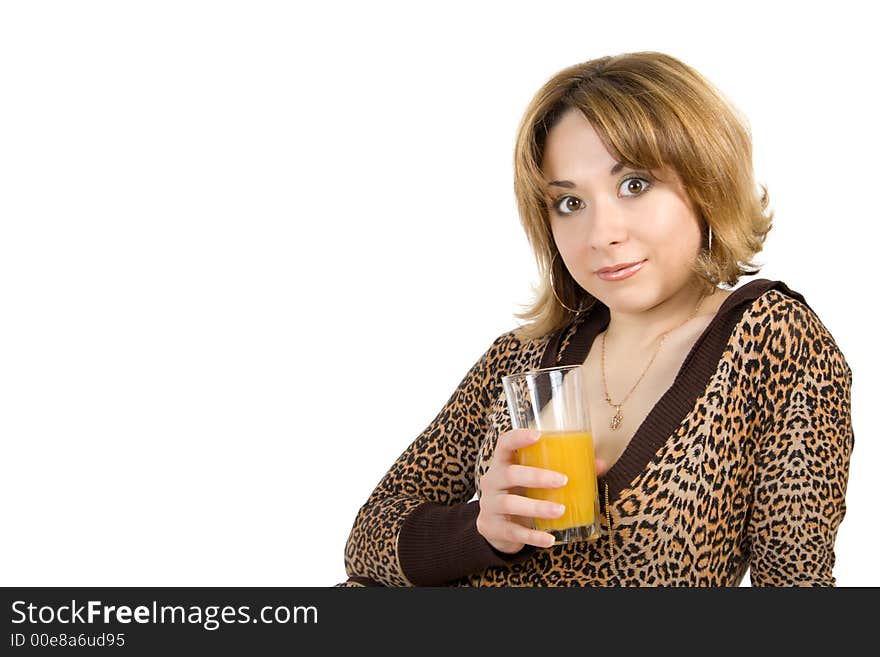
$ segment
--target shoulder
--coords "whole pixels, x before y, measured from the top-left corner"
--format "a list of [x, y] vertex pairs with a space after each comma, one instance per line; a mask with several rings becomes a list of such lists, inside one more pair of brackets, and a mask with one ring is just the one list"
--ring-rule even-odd
[[518, 327], [498, 335], [484, 352], [479, 363], [482, 367], [493, 372], [493, 379], [507, 372], [520, 371], [527, 368], [533, 367], [540, 357], [552, 336], [545, 336], [538, 338], [530, 338], [525, 336]]
[[801, 295], [793, 296], [777, 289], [769, 289], [756, 298], [743, 317], [743, 331], [753, 343], [753, 347], [773, 374], [801, 372], [805, 369], [825, 369], [842, 376], [851, 376], [851, 370], [843, 354], [830, 331]]
[[749, 310], [750, 317], [773, 331], [775, 335], [792, 339], [799, 339], [821, 338], [822, 342], [834, 342], [833, 336], [818, 315], [802, 297], [790, 295], [776, 289], [770, 289], [756, 298]]
[[762, 313], [773, 321], [789, 322], [794, 321], [808, 321], [813, 318], [818, 319], [817, 315], [803, 299], [800, 295], [796, 296], [787, 294], [777, 289], [769, 289], [756, 298], [752, 306], [753, 312]]
[[546, 335], [536, 338], [532, 338], [527, 336], [521, 327], [517, 327], [503, 333], [496, 337], [489, 350], [501, 353], [506, 352], [539, 349], [547, 345], [553, 334]]

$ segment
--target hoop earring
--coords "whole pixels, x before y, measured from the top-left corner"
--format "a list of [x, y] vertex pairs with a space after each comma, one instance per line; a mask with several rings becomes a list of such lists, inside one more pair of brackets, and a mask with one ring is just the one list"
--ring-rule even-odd
[[589, 308], [582, 305], [576, 310], [569, 307], [561, 300], [555, 290], [555, 286], [553, 274], [553, 266], [556, 258], [559, 254], [557, 251], [551, 260], [549, 274], [550, 272], [550, 279], [551, 289], [556, 299], [564, 308], [577, 315], [583, 312]]
[[710, 224], [708, 231], [708, 250], [711, 254], [712, 247], [712, 243], [713, 239], [712, 228]]

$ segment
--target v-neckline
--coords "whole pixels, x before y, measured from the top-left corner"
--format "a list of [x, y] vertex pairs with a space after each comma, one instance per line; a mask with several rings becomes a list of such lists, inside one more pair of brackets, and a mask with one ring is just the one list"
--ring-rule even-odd
[[[803, 296], [793, 291], [780, 281], [756, 279], [736, 289], [725, 299], [693, 345], [681, 365], [671, 385], [654, 405], [633, 435], [625, 449], [599, 480], [601, 490], [607, 485], [609, 501], [614, 499], [644, 471], [657, 452], [669, 439], [691, 411], [698, 397], [702, 394], [716, 369], [734, 329], [749, 306], [760, 296], [770, 289], [776, 289], [805, 303]], [[610, 310], [598, 301], [593, 308], [553, 335], [546, 346], [540, 362], [540, 368], [583, 363], [597, 335], [607, 328], [610, 321]]]

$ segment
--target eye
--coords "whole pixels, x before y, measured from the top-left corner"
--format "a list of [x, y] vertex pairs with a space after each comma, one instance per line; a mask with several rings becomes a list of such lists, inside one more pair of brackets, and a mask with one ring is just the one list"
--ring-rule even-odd
[[630, 197], [630, 198], [641, 195], [650, 187], [652, 183], [650, 179], [640, 176], [630, 176], [621, 182], [621, 186], [630, 191], [631, 186], [635, 181], [637, 184], [634, 194], [623, 194], [624, 197]]
[[[569, 200], [581, 205], [583, 204], [578, 198], [571, 195], [565, 195], [558, 198], [553, 202], [553, 208], [556, 214], [561, 215], [568, 215], [577, 210], [580, 209], [579, 207], [571, 208], [569, 204]], [[568, 209], [561, 209], [566, 208]]]

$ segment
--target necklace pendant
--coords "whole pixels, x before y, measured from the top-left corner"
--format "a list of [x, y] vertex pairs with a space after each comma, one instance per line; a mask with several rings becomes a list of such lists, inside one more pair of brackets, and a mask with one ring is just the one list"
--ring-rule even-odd
[[610, 425], [611, 429], [615, 430], [619, 428], [622, 422], [622, 415], [620, 411], [620, 407], [618, 405], [616, 414], [612, 417]]

